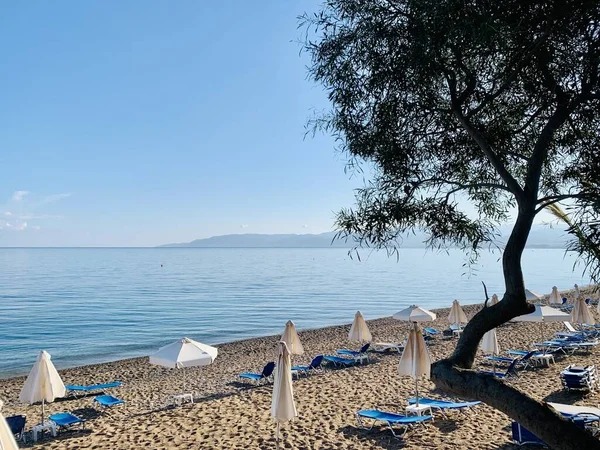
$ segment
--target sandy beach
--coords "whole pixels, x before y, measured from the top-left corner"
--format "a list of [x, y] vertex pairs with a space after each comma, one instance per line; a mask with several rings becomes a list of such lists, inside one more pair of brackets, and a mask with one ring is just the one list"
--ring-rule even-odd
[[[65, 384], [92, 384], [120, 380], [124, 386], [106, 392], [125, 400], [125, 404], [101, 413], [93, 407], [93, 396], [61, 399], [47, 406], [48, 414], [69, 411], [87, 420], [86, 430], [65, 432], [27, 447], [50, 449], [274, 449], [274, 425], [270, 415], [272, 383], [258, 386], [241, 382], [237, 375], [245, 371], [259, 372], [265, 363], [274, 359], [278, 336], [266, 337], [219, 345], [219, 355], [214, 364], [208, 367], [187, 369], [186, 391], [194, 394], [194, 403], [175, 408], [166, 408], [168, 395], [181, 392], [183, 380], [180, 372], [149, 365], [148, 358], [137, 358], [59, 371]], [[388, 430], [376, 427], [371, 432], [357, 429], [355, 413], [359, 409], [378, 408], [393, 412], [403, 412], [408, 398], [414, 395], [413, 379], [399, 376], [396, 370], [400, 355], [393, 353], [387, 355], [373, 355], [370, 363], [340, 370], [327, 369], [294, 381], [295, 397], [299, 418], [282, 426], [283, 449], [423, 449], [505, 449], [518, 448], [511, 443], [508, 417], [485, 405], [477, 406], [476, 415], [452, 413], [446, 418], [436, 414], [435, 422], [408, 434], [402, 439], [394, 439]], [[523, 371], [509, 383], [540, 400], [596, 406], [600, 403], [600, 392], [587, 395], [568, 394], [561, 389], [559, 372], [569, 364], [597, 363], [600, 347], [590, 351], [559, 359], [552, 365]], [[317, 354], [335, 354], [336, 349], [358, 347], [347, 342], [348, 325], [299, 332], [306, 354], [293, 359], [293, 364], [306, 364]], [[498, 334], [501, 350], [529, 348], [532, 342], [551, 337], [555, 331], [564, 330], [564, 324], [537, 324], [515, 323], [499, 327]], [[0, 380], [0, 396], [5, 402], [3, 415], [26, 414], [29, 427], [39, 422], [41, 407], [18, 404], [18, 396], [25, 377]], [[408, 334], [409, 324], [386, 318], [371, 320], [367, 318], [375, 342], [401, 342]], [[430, 341], [429, 347], [434, 360], [447, 356], [456, 344], [456, 338], [439, 336]], [[432, 382], [424, 381], [420, 395], [443, 398], [444, 394], [435, 390]], [[438, 320], [432, 325], [441, 330], [447, 327], [448, 309], [437, 310]], [[463, 307], [470, 318], [482, 305]], [[480, 356], [476, 366], [488, 367]]]

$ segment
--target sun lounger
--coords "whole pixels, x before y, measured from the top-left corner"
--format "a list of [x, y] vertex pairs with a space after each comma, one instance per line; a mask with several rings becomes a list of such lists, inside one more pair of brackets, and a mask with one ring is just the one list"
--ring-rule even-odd
[[[458, 410], [462, 412], [468, 410], [470, 411], [472, 407], [476, 406], [482, 403], [481, 401], [461, 402], [453, 402], [444, 400], [440, 400], [427, 398], [419, 398], [419, 404], [429, 406], [433, 409], [439, 410], [443, 414], [445, 415], [445, 411], [450, 410]], [[408, 401], [409, 404], [416, 404], [416, 398], [409, 398]]]
[[[546, 443], [533, 434], [532, 432], [528, 430], [519, 423], [514, 421], [511, 423], [512, 437], [514, 443], [520, 445], [537, 445], [547, 447], [549, 446]], [[581, 428], [585, 428], [585, 422], [583, 419], [575, 418], [570, 418], [577, 426]]]
[[370, 349], [371, 352], [382, 354], [388, 354], [393, 352], [402, 353], [404, 348], [404, 344], [393, 343], [387, 342], [377, 342], [373, 343]]
[[570, 405], [548, 402], [548, 405], [567, 418], [573, 419], [574, 418], [584, 420], [586, 429], [590, 431], [596, 436], [600, 430], [600, 408], [585, 406]]
[[433, 328], [429, 327], [425, 328], [423, 328], [423, 331], [426, 335], [431, 336], [436, 336], [440, 334], [441, 334], [441, 332]]
[[[545, 365], [549, 366], [550, 362], [555, 363], [554, 354], [551, 352], [547, 352], [535, 351], [535, 353], [531, 356], [531, 360], [535, 363], [542, 363]], [[531, 351], [523, 350], [508, 350], [507, 353], [514, 356], [523, 356], [527, 355]]]
[[501, 373], [503, 372], [498, 372], [479, 370], [478, 372], [479, 374], [488, 375], [494, 376], [494, 377], [503, 379], [506, 378], [510, 377], [514, 375], [517, 375], [516, 368], [519, 359], [515, 359], [509, 366], [506, 371], [507, 372]]
[[308, 375], [311, 371], [319, 369], [322, 363], [323, 359], [323, 355], [317, 355], [311, 362], [308, 366], [293, 366], [291, 369], [292, 373], [297, 376], [301, 373]]
[[122, 386], [123, 382], [117, 381], [103, 384], [90, 385], [86, 386], [82, 385], [65, 385], [65, 387], [69, 392], [75, 395], [79, 393], [88, 393], [96, 391], [102, 391], [106, 389], [114, 388]]
[[531, 351], [519, 358], [512, 358], [497, 356], [489, 356], [485, 357], [485, 360], [491, 361], [495, 363], [504, 364], [508, 364], [509, 366], [514, 363], [515, 369], [519, 367], [526, 368], [528, 367], [531, 359], [536, 352], [535, 351]]
[[335, 366], [344, 367], [355, 365], [357, 362], [355, 359], [343, 358], [335, 356], [327, 355], [328, 356], [324, 356], [324, 361], [325, 360], [331, 363]]
[[264, 367], [260, 374], [252, 373], [245, 373], [239, 374], [240, 378], [248, 379], [256, 381], [260, 381], [260, 380], [269, 378], [272, 374], [275, 367], [275, 362], [268, 362]]
[[120, 399], [110, 395], [102, 395], [95, 397], [94, 402], [99, 404], [102, 409], [111, 407], [125, 403], [124, 401]]
[[74, 425], [81, 424], [83, 430], [85, 423], [85, 419], [82, 419], [68, 412], [64, 412], [55, 414], [49, 416], [49, 420], [53, 421], [59, 428], [65, 429], [69, 428]]
[[335, 352], [339, 355], [345, 355], [353, 357], [356, 361], [363, 362], [364, 360], [368, 360], [368, 351], [371, 343], [367, 343], [362, 346], [360, 350], [357, 351], [345, 349], [340, 349]]
[[597, 386], [598, 380], [597, 370], [595, 365], [585, 366], [585, 367], [570, 365], [560, 373], [561, 381], [564, 389], [568, 391], [573, 390], [594, 391]]
[[[375, 422], [380, 421], [387, 424], [394, 437], [400, 437], [404, 435], [410, 427], [419, 424], [423, 424], [426, 422], [433, 420], [433, 416], [429, 415], [419, 416], [406, 416], [398, 414], [376, 410], [361, 410], [356, 413], [359, 428], [370, 430], [373, 428]], [[395, 425], [403, 426], [405, 431], [399, 436], [397, 435], [393, 427]], [[364, 421], [364, 419], [374, 420], [371, 426], [367, 426]]]
[[26, 416], [22, 415], [18, 415], [14, 416], [6, 417], [6, 421], [11, 431], [16, 438], [21, 440], [25, 443], [25, 434]]

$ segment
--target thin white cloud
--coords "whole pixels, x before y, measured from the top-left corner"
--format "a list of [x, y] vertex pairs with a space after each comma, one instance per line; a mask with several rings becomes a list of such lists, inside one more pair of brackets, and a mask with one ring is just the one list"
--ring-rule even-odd
[[64, 217], [60, 215], [36, 214], [23, 214], [16, 217], [20, 218], [18, 219], [25, 220], [48, 219], [61, 219]]
[[306, 224], [302, 225], [302, 228], [308, 228], [308, 226], [309, 225]]
[[5, 213], [4, 211], [4, 216], [10, 217], [11, 215], [12, 217], [12, 213], [10, 211], [6, 211]]
[[55, 194], [49, 195], [44, 198], [35, 205], [36, 207], [39, 206], [45, 205], [56, 202], [69, 197], [73, 194], [70, 193], [62, 193], [58, 194]]
[[25, 196], [29, 194], [29, 191], [23, 190], [18, 190], [14, 192], [12, 196], [12, 200], [16, 202], [20, 202]]
[[240, 228], [244, 228], [244, 229], [249, 227], [250, 226], [246, 224], [242, 224], [241, 226], [240, 224]]

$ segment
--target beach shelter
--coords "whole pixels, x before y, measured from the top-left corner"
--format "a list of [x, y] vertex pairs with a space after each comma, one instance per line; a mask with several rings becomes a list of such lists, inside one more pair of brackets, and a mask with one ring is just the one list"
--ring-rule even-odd
[[415, 322], [421, 322], [432, 321], [436, 319], [436, 314], [432, 312], [415, 305], [410, 306], [394, 314], [392, 317], [397, 320]]
[[497, 294], [493, 294], [491, 299], [489, 305], [492, 306], [498, 303], [499, 301]]
[[290, 350], [285, 342], [281, 341], [278, 344], [278, 355], [274, 377], [273, 392], [271, 407], [271, 414], [276, 424], [276, 443], [278, 449], [279, 447], [279, 438], [280, 424], [287, 422], [293, 419], [298, 415], [294, 401], [291, 366], [291, 361]]
[[24, 384], [19, 396], [19, 400], [23, 403], [31, 404], [39, 402], [42, 402], [42, 407], [41, 424], [44, 424], [45, 402], [52, 402], [57, 398], [64, 397], [66, 393], [66, 389], [62, 380], [56, 369], [51, 361], [51, 357], [49, 353], [41, 350]]
[[286, 343], [291, 355], [302, 355], [304, 352], [303, 347], [300, 340], [296, 330], [293, 322], [290, 319], [286, 324], [285, 329], [282, 335], [280, 340]]
[[525, 289], [526, 299], [528, 301], [533, 301], [537, 302], [542, 300], [543, 298], [543, 296], [542, 295], [528, 289]]
[[[169, 368], [183, 369], [187, 367], [193, 367], [211, 365], [218, 355], [218, 349], [214, 347], [195, 341], [185, 337], [158, 349], [159, 350], [148, 358], [151, 364]], [[185, 392], [185, 370], [183, 370], [183, 389]]]
[[467, 323], [468, 320], [457, 299], [456, 298], [453, 302], [448, 318], [449, 322], [458, 326], [460, 330], [461, 323]]
[[415, 389], [416, 405], [419, 406], [418, 385], [419, 378], [423, 377], [430, 378], [431, 359], [420, 328], [417, 322], [413, 322], [413, 326], [410, 331], [408, 340], [402, 354], [398, 367], [398, 374], [412, 377], [415, 381]]
[[[535, 311], [529, 314], [518, 316], [510, 320], [513, 322], [537, 322], [541, 324], [549, 322], [562, 322], [570, 320], [570, 315], [552, 307], [539, 304], [535, 305]], [[543, 334], [543, 329], [540, 330], [541, 334]]]
[[[493, 356], [500, 354], [499, 348], [496, 331], [495, 327], [484, 334], [480, 343], [480, 347], [483, 352], [487, 354], [491, 354]], [[495, 374], [495, 360], [493, 366], [493, 371]]]
[[357, 310], [354, 320], [350, 329], [348, 337], [350, 341], [359, 342], [369, 342], [372, 340], [372, 336], [365, 320], [361, 312]]
[[552, 291], [549, 297], [549, 302], [548, 300], [549, 305], [557, 305], [557, 306], [562, 304], [562, 299], [560, 295], [556, 286], [552, 286]]
[[571, 312], [570, 321], [577, 324], [585, 324], [592, 325], [596, 323], [592, 316], [587, 305], [582, 297], [580, 297], [575, 300], [575, 304]]
[[[0, 450], [18, 450], [18, 446], [14, 438], [14, 436], [10, 428], [3, 415], [0, 412]], [[3, 405], [3, 403], [0, 399], [0, 411]]]

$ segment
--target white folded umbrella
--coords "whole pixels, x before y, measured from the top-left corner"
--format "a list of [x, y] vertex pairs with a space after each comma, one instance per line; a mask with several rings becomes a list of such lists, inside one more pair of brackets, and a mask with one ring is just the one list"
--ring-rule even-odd
[[595, 321], [591, 314], [587, 305], [582, 297], [576, 299], [574, 307], [571, 312], [571, 316], [570, 318], [571, 322], [578, 324], [586, 324], [591, 325], [595, 324]]
[[[218, 354], [218, 349], [185, 337], [175, 342], [159, 348], [157, 352], [150, 356], [149, 360], [151, 364], [171, 368], [183, 369], [187, 367], [193, 367], [210, 365], [216, 358]], [[183, 389], [185, 392], [185, 371], [183, 371]]]
[[354, 320], [350, 329], [348, 337], [350, 341], [361, 342], [359, 343], [372, 341], [372, 336], [365, 320], [361, 312], [357, 310]]
[[484, 334], [480, 343], [480, 347], [483, 352], [489, 354], [495, 355], [499, 354], [499, 347], [497, 338], [496, 329], [494, 328]]
[[[18, 446], [14, 438], [14, 436], [3, 415], [0, 412], [0, 450], [18, 450]], [[3, 404], [0, 399], [0, 409], [2, 408]]]
[[458, 300], [456, 298], [453, 302], [448, 318], [449, 322], [456, 325], [460, 328], [461, 323], [467, 323], [468, 321], [466, 315], [462, 309]]
[[497, 294], [493, 294], [489, 304], [492, 306], [498, 303], [499, 301]]
[[290, 319], [286, 324], [285, 329], [281, 337], [281, 341], [285, 342], [289, 350], [291, 355], [302, 355], [304, 352], [304, 350], [296, 330], [293, 322]]
[[19, 400], [23, 403], [31, 404], [39, 402], [42, 402], [42, 410], [41, 423], [44, 423], [45, 402], [52, 402], [57, 398], [64, 397], [66, 393], [66, 389], [62, 380], [56, 369], [51, 361], [51, 357], [49, 353], [41, 350], [24, 384], [19, 396]]
[[415, 381], [415, 393], [417, 406], [419, 405], [418, 386], [418, 381], [420, 377], [430, 378], [431, 363], [431, 359], [419, 325], [415, 321], [409, 335], [409, 337], [402, 354], [398, 367], [398, 374], [412, 377]]
[[562, 299], [560, 295], [556, 286], [552, 286], [552, 291], [549, 297], [549, 305], [561, 305], [562, 303]]
[[285, 342], [281, 341], [278, 344], [278, 357], [274, 377], [273, 391], [271, 407], [271, 414], [276, 423], [276, 443], [278, 449], [279, 447], [279, 435], [280, 425], [298, 416], [294, 400], [291, 366], [291, 361], [290, 352]]

